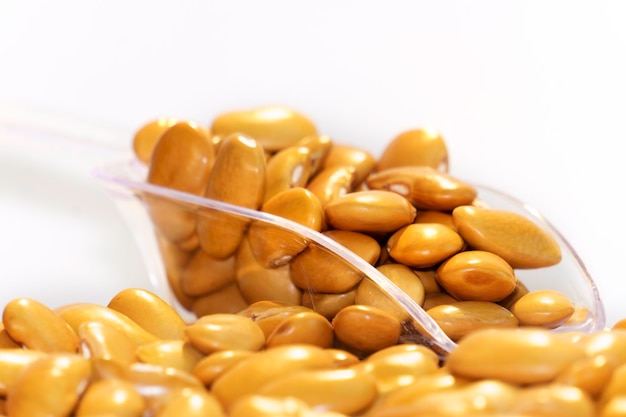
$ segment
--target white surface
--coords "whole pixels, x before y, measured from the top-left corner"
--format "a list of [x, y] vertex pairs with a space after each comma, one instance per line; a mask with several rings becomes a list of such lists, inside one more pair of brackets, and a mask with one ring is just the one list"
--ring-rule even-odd
[[[301, 2], [280, 1], [180, 2], [152, 1], [0, 1], [0, 103], [51, 109], [56, 115], [109, 126], [112, 131], [126, 132], [159, 115], [180, 116], [206, 123], [219, 111], [272, 103], [291, 105], [312, 117], [323, 131], [339, 141], [361, 143], [376, 154], [395, 133], [412, 127], [433, 126], [445, 135], [451, 154], [451, 172], [458, 177], [508, 191], [538, 208], [577, 249], [598, 285], [606, 305], [609, 325], [626, 315], [623, 259], [626, 252], [626, 226], [620, 216], [626, 170], [622, 155], [626, 108], [626, 2], [617, 1], [472, 1], [415, 2], [333, 1]], [[3, 280], [0, 304], [15, 296], [34, 296], [54, 305], [77, 300], [107, 301], [118, 284], [142, 283], [143, 265], [119, 215], [89, 174], [90, 167], [105, 155], [30, 148], [22, 140], [0, 138], [0, 252]], [[128, 135], [102, 135], [95, 140], [123, 149], [130, 145]]]

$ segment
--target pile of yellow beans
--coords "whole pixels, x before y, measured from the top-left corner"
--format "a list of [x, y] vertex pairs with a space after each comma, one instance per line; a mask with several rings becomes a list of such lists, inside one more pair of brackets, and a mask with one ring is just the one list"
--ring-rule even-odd
[[[378, 158], [361, 148], [336, 142], [319, 131], [311, 120], [291, 109], [283, 107], [264, 107], [243, 111], [232, 111], [217, 115], [207, 128], [190, 121], [158, 119], [141, 126], [133, 139], [133, 152], [148, 168], [147, 183], [267, 213], [294, 221], [341, 244], [372, 265], [427, 311], [454, 342], [481, 327], [513, 328], [520, 326], [560, 327], [563, 323], [586, 319], [585, 312], [563, 294], [550, 289], [530, 291], [515, 275], [517, 269], [544, 268], [561, 262], [561, 247], [548, 232], [523, 215], [487, 207], [473, 186], [448, 174], [448, 149], [440, 133], [427, 129], [406, 130], [391, 140]], [[238, 312], [259, 301], [308, 307], [323, 315], [336, 328], [342, 321], [387, 323], [388, 338], [363, 348], [365, 353], [398, 343], [407, 327], [408, 315], [361, 272], [304, 237], [272, 225], [204, 207], [199, 207], [151, 194], [142, 196], [154, 225], [170, 285], [180, 304], [198, 317], [210, 314]]]
[[52, 309], [31, 298], [15, 298], [4, 307], [0, 332], [0, 415], [11, 417], [190, 417], [197, 416], [230, 417], [289, 417], [516, 416], [614, 417], [626, 415], [626, 324], [620, 322], [613, 327], [590, 335], [571, 332], [555, 333], [545, 328], [479, 329], [461, 339], [456, 349], [443, 359], [426, 346], [409, 342], [388, 346], [362, 356], [330, 343], [334, 332], [358, 339], [362, 336], [352, 322], [332, 329], [320, 314], [299, 305], [293, 313], [286, 307], [260, 301], [237, 313], [214, 313], [186, 323], [175, 309], [149, 290], [128, 287], [115, 295], [107, 305], [73, 303]]

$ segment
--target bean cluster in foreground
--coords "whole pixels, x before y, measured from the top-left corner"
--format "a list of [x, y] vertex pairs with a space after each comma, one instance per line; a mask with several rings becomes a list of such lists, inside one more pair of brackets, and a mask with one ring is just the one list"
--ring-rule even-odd
[[15, 298], [4, 307], [0, 335], [0, 415], [11, 417], [159, 417], [172, 416], [277, 417], [300, 416], [312, 417], [465, 416], [626, 416], [626, 324], [619, 322], [614, 327], [590, 335], [571, 332], [555, 333], [543, 328], [479, 329], [461, 339], [456, 349], [443, 359], [424, 345], [409, 343], [395, 344], [365, 355], [329, 344], [330, 337], [341, 330], [328, 326], [321, 315], [304, 307], [278, 306], [261, 301], [238, 313], [215, 313], [187, 324], [170, 305], [150, 291], [130, 287], [117, 293], [106, 306], [87, 303], [70, 304], [52, 309], [30, 298]]
[[[426, 129], [404, 130], [389, 142], [379, 158], [354, 146], [342, 144], [321, 133], [308, 118], [286, 107], [264, 107], [246, 111], [231, 111], [216, 116], [208, 129], [189, 121], [159, 119], [141, 126], [133, 140], [134, 155], [148, 167], [147, 182], [170, 189], [229, 203], [292, 220], [345, 246], [379, 270], [424, 309], [455, 342], [478, 328], [532, 326], [551, 328], [587, 320], [587, 312], [561, 293], [549, 288], [531, 291], [517, 278], [515, 270], [548, 267], [561, 262], [561, 247], [547, 231], [520, 214], [488, 207], [480, 198], [475, 187], [448, 174], [448, 150], [440, 133]], [[371, 316], [383, 317], [389, 328], [388, 346], [403, 340], [403, 332], [416, 331], [405, 311], [355, 268], [301, 236], [265, 223], [147, 193], [141, 195], [154, 225], [170, 285], [181, 305], [198, 316], [217, 313], [235, 313], [261, 300], [311, 308], [331, 321], [350, 316], [357, 323]]]

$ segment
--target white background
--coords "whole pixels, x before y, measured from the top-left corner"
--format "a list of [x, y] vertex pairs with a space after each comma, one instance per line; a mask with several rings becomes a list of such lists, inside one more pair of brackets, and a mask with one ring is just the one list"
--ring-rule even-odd
[[[129, 150], [131, 133], [143, 123], [161, 115], [183, 117], [207, 124], [220, 111], [266, 104], [287, 104], [310, 116], [322, 131], [340, 142], [359, 144], [377, 154], [393, 135], [409, 128], [431, 126], [441, 130], [449, 146], [453, 176], [502, 189], [533, 205], [551, 221], [578, 251], [596, 281], [607, 308], [609, 325], [626, 315], [626, 275], [624, 270], [626, 226], [622, 217], [625, 170], [623, 143], [626, 136], [626, 2], [620, 1], [242, 1], [0, 1], [0, 120], [18, 120], [49, 128], [51, 121], [57, 131], [75, 133], [81, 124], [97, 128], [92, 140], [124, 152]], [[54, 306], [73, 301], [107, 302], [115, 291], [126, 286], [145, 284], [145, 270], [136, 247], [117, 210], [91, 175], [91, 167], [115, 154], [109, 151], [69, 150], [33, 133], [37, 140], [6, 131], [0, 137], [0, 305], [17, 296], [31, 296]]]

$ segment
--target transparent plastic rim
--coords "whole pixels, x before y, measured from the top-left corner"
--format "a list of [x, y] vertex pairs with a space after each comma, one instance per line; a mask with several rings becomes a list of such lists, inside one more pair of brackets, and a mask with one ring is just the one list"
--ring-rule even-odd
[[[422, 328], [426, 337], [430, 337], [432, 343], [447, 354], [455, 349], [456, 345], [427, 313], [423, 308], [374, 267], [366, 261], [335, 241], [320, 233], [287, 219], [267, 213], [151, 184], [144, 181], [146, 168], [141, 162], [132, 157], [110, 162], [95, 168], [93, 172], [94, 176], [109, 185], [117, 185], [120, 190], [126, 193], [148, 193], [195, 206], [221, 211], [253, 220], [268, 223], [292, 231], [336, 255], [361, 272], [385, 293], [396, 301]], [[577, 268], [591, 292], [593, 320], [583, 331], [591, 332], [601, 329], [605, 326], [605, 313], [597, 288], [580, 257], [558, 230], [532, 207], [513, 197], [489, 187], [475, 185], [479, 191], [479, 197], [482, 192], [495, 195], [522, 209], [526, 215], [531, 216], [554, 235], [565, 250], [570, 253]], [[119, 174], [121, 168], [133, 175]]]

